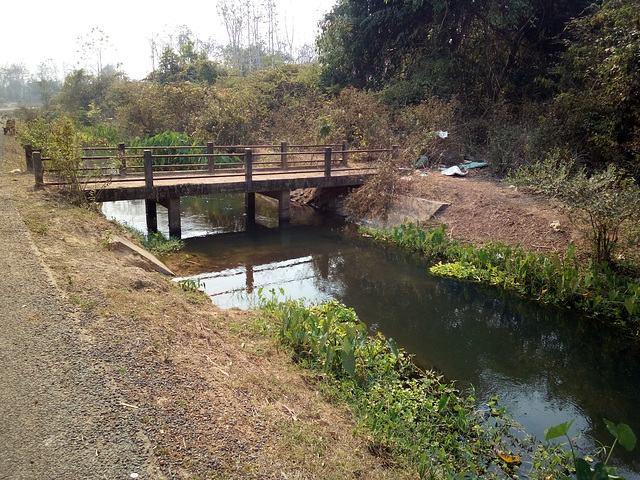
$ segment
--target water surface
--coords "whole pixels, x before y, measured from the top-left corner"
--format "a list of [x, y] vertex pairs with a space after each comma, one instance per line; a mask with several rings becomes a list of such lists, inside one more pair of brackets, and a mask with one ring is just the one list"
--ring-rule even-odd
[[[427, 265], [415, 257], [391, 248], [382, 248], [359, 236], [355, 230], [334, 219], [304, 210], [294, 210], [292, 226], [287, 229], [275, 229], [274, 206], [263, 205], [258, 225], [245, 231], [242, 198], [234, 208], [236, 219], [211, 226], [202, 214], [186, 215], [193, 226], [182, 230], [207, 232], [222, 228], [236, 233], [187, 238], [185, 249], [179, 253], [197, 262], [197, 274], [191, 277], [200, 281], [214, 302], [223, 307], [250, 308], [259, 287], [264, 291], [284, 289], [286, 297], [325, 300], [335, 298], [353, 308], [372, 331], [380, 331], [415, 355], [416, 362], [422, 366], [436, 369], [463, 387], [473, 386], [479, 399], [484, 402], [497, 394], [501, 403], [528, 432], [542, 439], [544, 429], [575, 418], [572, 434], [583, 433], [582, 446], [592, 446], [597, 440], [609, 445], [612, 440], [602, 421], [603, 417], [630, 424], [636, 434], [640, 434], [640, 352], [636, 345], [623, 339], [616, 333], [565, 311], [540, 305], [503, 292], [496, 288], [430, 276]], [[627, 478], [640, 478], [639, 449], [629, 454], [618, 446], [615, 455]]]

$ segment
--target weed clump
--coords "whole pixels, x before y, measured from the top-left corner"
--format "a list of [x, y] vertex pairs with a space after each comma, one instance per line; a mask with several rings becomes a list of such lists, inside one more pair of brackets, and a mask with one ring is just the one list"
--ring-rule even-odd
[[[298, 363], [319, 372], [323, 379], [325, 394], [339, 401], [345, 401], [351, 405], [359, 420], [359, 429], [369, 435], [369, 450], [384, 457], [388, 463], [408, 463], [416, 469], [421, 478], [465, 478], [465, 474], [476, 477], [485, 475], [500, 476], [503, 468], [511, 469], [496, 453], [515, 447], [518, 442], [511, 430], [514, 425], [494, 399], [484, 413], [478, 410], [473, 392], [462, 393], [453, 383], [446, 382], [443, 377], [431, 371], [423, 372], [412, 362], [411, 358], [391, 340], [380, 334], [369, 338], [366, 325], [360, 321], [354, 311], [334, 301], [324, 305], [305, 306], [301, 301], [276, 301], [274, 296], [270, 299], [264, 298], [261, 291], [262, 310], [268, 321], [275, 320], [280, 326], [275, 328], [279, 341], [288, 346]], [[488, 423], [486, 413], [491, 415], [492, 421]]]

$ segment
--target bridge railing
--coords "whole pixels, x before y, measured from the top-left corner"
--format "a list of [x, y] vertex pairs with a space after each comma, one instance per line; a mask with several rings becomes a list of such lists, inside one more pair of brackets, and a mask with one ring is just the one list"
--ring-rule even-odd
[[70, 174], [84, 182], [95, 184], [103, 183], [128, 182], [138, 179], [153, 184], [153, 178], [192, 179], [226, 175], [239, 175], [244, 173], [246, 182], [251, 182], [255, 175], [268, 174], [278, 171], [289, 171], [296, 172], [320, 170], [329, 178], [332, 171], [370, 169], [372, 161], [377, 155], [385, 153], [397, 156], [398, 147], [383, 149], [351, 150], [347, 148], [347, 142], [335, 145], [293, 145], [283, 142], [278, 145], [221, 146], [209, 142], [206, 146], [125, 147], [122, 143], [115, 147], [89, 147], [84, 149], [79, 167], [68, 173], [53, 167], [51, 159], [42, 157], [41, 152], [26, 147], [27, 165], [33, 167], [36, 187], [68, 184]]

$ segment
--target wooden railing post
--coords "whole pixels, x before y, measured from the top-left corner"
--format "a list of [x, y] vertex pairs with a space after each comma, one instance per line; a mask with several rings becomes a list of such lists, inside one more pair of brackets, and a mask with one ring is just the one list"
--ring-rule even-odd
[[119, 172], [121, 176], [127, 175], [126, 174], [127, 168], [126, 157], [126, 153], [125, 144], [121, 142], [122, 143], [118, 143], [117, 150], [117, 154], [120, 159], [120, 165]]
[[391, 157], [393, 160], [397, 160], [399, 156], [399, 146], [397, 145], [393, 145], [392, 148], [392, 152]]
[[153, 163], [152, 154], [151, 150], [144, 150], [144, 167], [145, 177], [146, 195], [147, 199], [153, 199]]
[[348, 143], [345, 139], [342, 144], [342, 161], [341, 165], [344, 167], [348, 167], [348, 155], [347, 151], [348, 147]]
[[331, 176], [332, 151], [331, 147], [326, 147], [325, 149], [324, 166], [324, 174], [325, 178], [330, 178]]
[[244, 153], [245, 167], [245, 175], [247, 191], [252, 191], [252, 166], [253, 168], [252, 149], [246, 148]]
[[209, 174], [210, 173], [214, 173], [215, 167], [215, 157], [213, 157], [214, 150], [214, 146], [213, 142], [207, 142], [208, 167]]
[[281, 168], [285, 170], [288, 168], [287, 161], [288, 163], [288, 143], [286, 142], [281, 142]]
[[33, 161], [32, 157], [33, 151], [32, 145], [25, 145], [25, 150], [26, 166], [26, 170], [29, 172], [33, 171]]
[[35, 188], [42, 188], [44, 183], [44, 173], [43, 164], [41, 158], [41, 151], [33, 151], [32, 156], [34, 169], [35, 181]]

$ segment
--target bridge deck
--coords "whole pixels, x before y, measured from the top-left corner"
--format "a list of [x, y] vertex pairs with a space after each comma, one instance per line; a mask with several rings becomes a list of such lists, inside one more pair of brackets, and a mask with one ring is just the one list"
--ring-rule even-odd
[[151, 191], [147, 188], [144, 174], [137, 175], [115, 176], [107, 183], [89, 183], [86, 189], [94, 191], [98, 201], [110, 201], [144, 199], [157, 199], [204, 195], [220, 193], [260, 193], [308, 188], [351, 186], [359, 186], [376, 172], [371, 168], [333, 168], [328, 178], [323, 170], [312, 171], [282, 170], [254, 170], [249, 183], [243, 170], [236, 170], [232, 172], [218, 171], [211, 173], [203, 171], [153, 172], [153, 187]]

